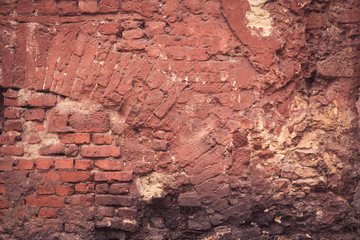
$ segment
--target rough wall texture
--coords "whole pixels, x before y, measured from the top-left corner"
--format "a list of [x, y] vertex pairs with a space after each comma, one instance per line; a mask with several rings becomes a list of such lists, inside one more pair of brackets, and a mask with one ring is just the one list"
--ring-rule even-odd
[[360, 111], [359, 90], [360, 6], [357, 0], [274, 0], [43, 0], [0, 0], [0, 84], [2, 92], [0, 115], [0, 239], [269, 239], [360, 239], [359, 115]]

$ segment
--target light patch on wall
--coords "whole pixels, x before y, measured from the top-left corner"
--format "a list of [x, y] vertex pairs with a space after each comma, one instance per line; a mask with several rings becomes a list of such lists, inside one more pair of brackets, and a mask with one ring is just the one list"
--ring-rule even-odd
[[95, 112], [103, 109], [102, 105], [94, 102], [88, 99], [84, 99], [80, 101], [73, 101], [69, 99], [65, 99], [65, 100], [60, 102], [56, 105], [54, 109], [55, 109], [59, 112], [66, 113], [66, 112], [71, 113], [77, 112], [78, 113], [84, 113]]
[[175, 180], [172, 176], [154, 172], [149, 175], [144, 176], [137, 179], [136, 182], [137, 188], [142, 200], [149, 202], [154, 198], [161, 198], [165, 196], [166, 194], [166, 190], [165, 192], [166, 187], [170, 187], [174, 185], [175, 184]]
[[263, 8], [264, 4], [269, 0], [248, 0], [248, 1], [250, 5], [250, 10], [246, 12], [246, 17], [248, 21], [247, 26], [250, 27], [252, 35], [258, 35], [265, 36], [269, 36], [272, 32], [273, 27], [272, 26], [272, 19], [269, 12]]

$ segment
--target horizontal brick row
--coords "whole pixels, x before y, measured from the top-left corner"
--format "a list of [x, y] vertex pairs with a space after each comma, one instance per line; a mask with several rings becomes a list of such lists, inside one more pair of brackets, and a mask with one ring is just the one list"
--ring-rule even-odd
[[41, 1], [31, 2], [33, 1], [21, 3], [15, 5], [10, 1], [5, 2], [1, 4], [2, 9], [0, 13], [3, 14], [8, 14], [11, 10], [15, 10], [17, 14], [22, 15], [31, 15], [35, 11], [40, 15], [77, 15], [81, 13], [93, 13], [98, 12], [103, 13], [116, 12], [120, 9], [120, 5], [118, 1], [112, 0], [103, 1], [98, 4], [96, 0], [92, 0], [84, 1], [86, 0], [74, 1], [60, 1], [60, 2], [53, 0], [39, 0]]
[[[51, 111], [49, 115], [49, 124], [48, 128], [49, 132], [59, 133], [70, 132], [83, 132], [87, 133], [96, 132], [105, 132], [109, 130], [110, 122], [109, 116], [106, 112], [83, 113], [77, 112], [73, 114], [55, 111]], [[63, 135], [59, 138], [66, 142], [83, 143], [88, 143], [89, 141], [87, 135], [71, 135], [69, 136]], [[70, 140], [72, 136], [77, 138], [75, 140]]]
[[[63, 170], [75, 169], [78, 170], [91, 170], [95, 167], [102, 170], [109, 171], [117, 171], [124, 170], [124, 166], [122, 161], [118, 160], [106, 159], [93, 160], [83, 159], [63, 159], [41, 158], [32, 160], [24, 159], [13, 159], [10, 157], [6, 157], [0, 161], [0, 171], [11, 171], [13, 168], [19, 170], [27, 170], [36, 168], [40, 170], [48, 170], [54, 168], [54, 169]], [[140, 165], [147, 166], [147, 162]], [[136, 172], [142, 173], [145, 171], [137, 171]], [[128, 171], [124, 171], [122, 172], [131, 173]]]

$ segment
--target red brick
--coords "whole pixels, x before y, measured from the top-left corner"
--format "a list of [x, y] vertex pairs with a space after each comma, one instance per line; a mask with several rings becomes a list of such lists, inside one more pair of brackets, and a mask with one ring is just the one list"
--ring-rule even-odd
[[3, 209], [8, 208], [9, 204], [9, 200], [7, 199], [2, 198], [1, 200], [0, 198], [0, 209]]
[[180, 194], [178, 200], [178, 202], [180, 206], [195, 207], [199, 207], [201, 205], [201, 201], [198, 195], [191, 193], [186, 193], [184, 194]]
[[42, 106], [45, 107], [54, 107], [56, 104], [57, 100], [57, 96], [53, 94], [44, 94], [42, 97], [42, 102], [43, 102]]
[[50, 159], [37, 159], [36, 161], [37, 169], [42, 169], [46, 170], [50, 169], [53, 165], [54, 164], [54, 160]]
[[123, 168], [123, 162], [118, 160], [95, 160], [95, 166], [103, 170], [122, 170]]
[[56, 189], [56, 194], [59, 195], [72, 195], [74, 192], [74, 188], [70, 186], [57, 186]]
[[90, 183], [86, 184], [82, 183], [79, 183], [75, 185], [75, 192], [80, 193], [93, 193], [94, 191], [95, 186], [94, 183]]
[[57, 7], [56, 9], [57, 4], [55, 0], [41, 0], [38, 2], [36, 2], [36, 9], [39, 14], [49, 15], [53, 15], [57, 13]]
[[34, 164], [32, 160], [25, 160], [21, 159], [20, 161], [19, 159], [18, 165], [17, 163], [16, 169], [21, 170], [28, 170], [33, 168]]
[[71, 206], [75, 206], [88, 207], [93, 205], [94, 201], [94, 196], [90, 195], [72, 195], [70, 199], [70, 204]]
[[71, 57], [69, 64], [66, 71], [66, 75], [63, 82], [62, 86], [59, 92], [59, 94], [63, 95], [64, 96], [69, 96], [71, 92], [72, 86], [73, 83], [77, 73], [77, 69], [80, 62], [80, 57], [77, 56], [73, 54]]
[[36, 82], [35, 89], [38, 90], [42, 90], [44, 85], [44, 80], [46, 76], [46, 68], [44, 67], [38, 67], [36, 74]]
[[74, 160], [72, 159], [58, 159], [60, 160], [55, 160], [55, 169], [72, 169], [74, 165]]
[[75, 160], [75, 169], [80, 170], [92, 170], [94, 166], [93, 160]]
[[25, 198], [27, 207], [28, 206], [43, 207], [65, 207], [64, 201], [63, 197], [51, 196], [38, 196], [40, 197], [30, 196], [32, 197], [27, 197]]
[[162, 119], [172, 107], [175, 103], [177, 98], [175, 94], [169, 94], [167, 98], [161, 104], [156, 110], [154, 113], [159, 119]]
[[105, 194], [103, 193], [108, 193], [108, 191], [109, 187], [107, 183], [102, 183], [104, 184], [97, 184], [96, 187], [96, 193], [100, 193]]
[[61, 181], [66, 182], [76, 182], [91, 181], [93, 178], [93, 174], [89, 172], [62, 172], [61, 175]]
[[4, 146], [0, 148], [0, 156], [22, 156], [24, 153], [24, 147], [20, 146]]
[[56, 155], [61, 155], [65, 153], [65, 146], [62, 144], [49, 144], [51, 145], [44, 146], [38, 149], [38, 153], [43, 156]]
[[35, 107], [39, 107], [43, 106], [43, 101], [42, 96], [37, 96], [35, 97], [31, 97], [28, 101], [29, 106]]
[[112, 194], [121, 194], [128, 193], [129, 191], [129, 184], [125, 183], [115, 183], [111, 185], [109, 189], [109, 193]]
[[51, 132], [67, 132], [72, 130], [68, 125], [68, 114], [60, 113], [55, 111], [51, 111], [48, 118], [49, 120], [48, 127], [48, 131]]
[[209, 49], [203, 48], [192, 48], [187, 51], [187, 60], [194, 61], [204, 61], [209, 59], [209, 55], [207, 54], [208, 50]]
[[30, 134], [28, 137], [27, 143], [28, 142], [30, 144], [36, 144], [41, 142], [41, 139], [39, 135], [37, 134]]
[[24, 218], [25, 210], [26, 209], [21, 209], [17, 211], [17, 215], [20, 220], [22, 220]]
[[27, 109], [26, 111], [25, 109], [24, 115], [24, 119], [28, 121], [33, 120], [37, 120], [41, 121], [45, 119], [45, 111], [42, 109]]
[[108, 157], [110, 156], [115, 157], [119, 157], [120, 155], [120, 147], [108, 146], [99, 146], [97, 147], [84, 147], [83, 146], [81, 155], [84, 157], [89, 157], [93, 158], [102, 157]]
[[4, 134], [0, 135], [0, 145], [14, 145], [16, 140], [16, 133], [10, 132], [6, 132], [8, 133], [2, 133]]
[[7, 48], [8, 49], [4, 48], [2, 50], [2, 72], [3, 78], [1, 82], [2, 86], [5, 87], [9, 87], [12, 85], [13, 79], [13, 68], [15, 52], [15, 49]]
[[147, 24], [149, 33], [154, 36], [155, 35], [160, 34], [164, 32], [164, 28], [166, 24], [165, 22], [148, 22]]
[[91, 140], [94, 144], [101, 145], [110, 145], [112, 143], [112, 139], [111, 135], [99, 134], [94, 134], [91, 136]]
[[42, 174], [43, 181], [48, 182], [54, 181], [58, 181], [60, 180], [60, 176], [58, 172], [50, 171]]
[[65, 156], [70, 156], [74, 157], [78, 155], [79, 151], [79, 150], [78, 146], [71, 144], [73, 145], [69, 145], [65, 146], [65, 152], [64, 150]]
[[75, 112], [77, 113], [72, 114], [69, 119], [69, 126], [79, 132], [105, 132], [109, 130], [110, 122], [109, 116], [106, 112], [85, 113]]
[[0, 171], [12, 171], [13, 165], [13, 160], [11, 159], [3, 159], [1, 160], [0, 161]]
[[96, 207], [95, 216], [97, 219], [101, 219], [105, 217], [110, 217], [114, 216], [114, 208], [112, 207], [108, 207], [98, 206], [100, 207]]
[[3, 95], [5, 97], [15, 99], [13, 98], [17, 98], [18, 94], [18, 91], [14, 90], [9, 88]]
[[[97, 52], [98, 46], [98, 42], [93, 40], [92, 40], [88, 42], [85, 47], [87, 51], [85, 51], [80, 64], [78, 71], [77, 77], [85, 81], [88, 77], [91, 70], [91, 68], [93, 64], [93, 60]], [[80, 86], [82, 82], [80, 80], [79, 82]], [[90, 27], [92, 26], [87, 26]]]
[[116, 35], [119, 31], [119, 24], [115, 22], [111, 22], [113, 23], [107, 23], [101, 26], [100, 25], [99, 32], [105, 35]]
[[134, 165], [133, 169], [136, 174], [145, 174], [150, 172], [154, 170], [154, 164], [147, 162], [136, 162]]
[[50, 195], [55, 193], [55, 191], [53, 185], [49, 184], [45, 184], [47, 185], [40, 185], [37, 191], [39, 193], [37, 194], [46, 195]]
[[79, 78], [75, 78], [72, 89], [71, 97], [77, 100], [80, 98], [80, 95], [84, 86], [84, 82], [83, 80]]
[[[143, 50], [147, 47], [149, 42], [147, 40], [143, 39], [134, 39], [130, 41], [126, 41], [118, 42], [118, 43], [116, 47], [118, 51], [124, 51], [139, 50]], [[121, 93], [121, 89], [116, 90], [120, 93]]]
[[86, 36], [86, 35], [82, 33], [79, 33], [76, 40], [74, 48], [74, 50], [73, 54], [74, 54], [80, 57], [83, 55], [85, 47], [86, 41], [87, 43]]
[[[119, 56], [116, 54], [112, 52], [110, 52], [104, 64], [104, 67], [102, 68], [101, 77], [99, 78], [97, 83], [102, 86], [106, 87], [108, 85], [111, 78], [113, 74], [114, 70], [115, 67], [118, 62], [118, 60]], [[116, 99], [116, 97], [111, 96], [115, 94], [113, 91], [111, 94], [107, 94], [105, 93], [106, 96], [104, 97], [110, 97], [108, 98]]]
[[106, 13], [110, 12], [114, 12], [118, 11], [119, 5], [119, 1], [117, 0], [102, 0], [99, 5], [99, 11], [105, 13], [106, 11]]
[[20, 109], [10, 108], [5, 108], [4, 113], [4, 117], [8, 119], [16, 119], [20, 118]]
[[103, 195], [99, 195], [95, 196], [95, 203], [98, 205], [104, 205], [108, 206], [115, 205], [125, 206], [127, 207], [132, 206], [133, 202], [133, 198], [131, 197], [125, 196], [121, 196]]
[[95, 181], [114, 181], [127, 182], [132, 180], [132, 172], [130, 171], [122, 171], [120, 172], [96, 172], [95, 175]]
[[248, 133], [246, 132], [236, 132], [232, 134], [232, 141], [235, 147], [244, 147], [248, 145], [248, 138], [247, 140]]
[[86, 133], [73, 133], [61, 134], [61, 132], [58, 136], [60, 140], [61, 143], [69, 144], [73, 143], [75, 144], [79, 144], [90, 143], [90, 134]]
[[41, 94], [41, 95], [34, 97], [30, 98], [28, 101], [29, 106], [34, 107], [54, 107], [56, 104], [57, 98], [56, 100], [56, 95], [52, 94]]
[[2, 195], [6, 193], [6, 187], [2, 185], [0, 185], [0, 195]]
[[6, 98], [5, 96], [4, 101], [4, 106], [20, 107], [28, 105], [27, 104], [27, 102], [22, 100], [14, 99]]
[[44, 131], [45, 129], [44, 123], [37, 122], [36, 125], [36, 130], [39, 131]]
[[18, 5], [17, 3], [16, 12], [19, 14], [31, 14], [34, 10], [34, 6], [32, 2], [28, 1], [20, 1]]
[[118, 212], [117, 213], [119, 217], [124, 218], [131, 219], [135, 219], [137, 216], [138, 215], [138, 211], [136, 209], [130, 208], [117, 208]]
[[80, 11], [82, 12], [89, 13], [93, 13], [97, 12], [97, 1], [95, 0], [79, 0], [78, 5]]
[[66, 36], [64, 39], [63, 48], [62, 46], [62, 51], [60, 51], [60, 59], [57, 64], [56, 67], [58, 71], [56, 73], [60, 74], [62, 75], [60, 79], [56, 80], [55, 84], [54, 85], [54, 80], [50, 90], [50, 91], [54, 92], [59, 93], [64, 82], [63, 81], [67, 74], [63, 73], [68, 71], [66, 70], [66, 66], [73, 67], [69, 65], [71, 60], [70, 60], [72, 55], [73, 47], [76, 37], [78, 30], [78, 25], [76, 24], [70, 23], [65, 26], [64, 25], [63, 31], [67, 31]]
[[178, 46], [170, 46], [165, 49], [165, 52], [168, 58], [169, 58], [177, 60], [183, 60], [185, 59], [187, 54], [186, 53], [186, 49], [184, 47]]
[[69, 15], [76, 14], [78, 10], [77, 3], [76, 1], [60, 1], [58, 4], [58, 8], [60, 11], [62, 15]]
[[4, 130], [7, 131], [20, 131], [21, 133], [22, 129], [22, 122], [18, 121], [6, 121], [4, 125]]
[[158, 151], [166, 151], [168, 147], [168, 144], [166, 140], [154, 139], [153, 142], [153, 150]]
[[56, 218], [57, 214], [56, 213], [56, 209], [50, 208], [41, 208], [38, 214], [38, 217], [43, 218]]
[[358, 7], [356, 7], [352, 9], [343, 9], [339, 10], [336, 18], [338, 22], [343, 23], [355, 23], [360, 22], [360, 11]]
[[138, 29], [133, 29], [122, 32], [122, 34], [123, 38], [129, 40], [134, 39], [138, 39], [142, 37], [143, 37], [144, 33], [142, 29], [136, 28]]

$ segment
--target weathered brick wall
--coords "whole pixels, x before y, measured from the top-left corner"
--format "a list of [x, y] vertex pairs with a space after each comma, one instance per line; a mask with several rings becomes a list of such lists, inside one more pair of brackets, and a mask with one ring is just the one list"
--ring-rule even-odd
[[314, 0], [170, 0], [0, 0], [0, 84], [2, 95], [0, 99], [0, 239], [280, 239], [360, 239], [359, 130], [359, 76], [360, 18], [358, 1]]

